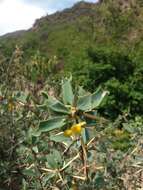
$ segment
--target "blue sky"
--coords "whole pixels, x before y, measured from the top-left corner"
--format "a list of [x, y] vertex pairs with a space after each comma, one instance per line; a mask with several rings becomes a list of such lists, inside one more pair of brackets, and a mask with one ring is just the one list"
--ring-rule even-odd
[[[58, 10], [62, 10], [71, 6], [75, 3], [79, 1], [80, 0], [0, 0], [0, 35], [2, 35], [6, 33], [16, 31], [16, 30], [27, 29], [31, 27], [35, 20], [36, 19], [46, 15], [46, 14], [50, 14], [55, 12]], [[97, 2], [97, 0], [85, 0], [88, 2]]]
[[[53, 12], [57, 10], [61, 10], [67, 7], [69, 7], [73, 5], [73, 4], [78, 2], [79, 1], [81, 0], [23, 0], [23, 2], [25, 2], [29, 4], [34, 4], [42, 8], [43, 9], [47, 10], [46, 11], [48, 10]], [[97, 2], [97, 0], [86, 0], [86, 2]]]

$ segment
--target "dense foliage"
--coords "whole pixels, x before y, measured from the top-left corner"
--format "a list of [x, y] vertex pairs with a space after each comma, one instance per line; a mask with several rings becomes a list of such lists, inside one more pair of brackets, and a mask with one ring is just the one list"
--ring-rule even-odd
[[98, 48], [94, 49], [90, 48], [88, 51], [88, 58], [84, 61], [73, 66], [72, 71], [74, 74], [75, 78], [87, 88], [91, 90], [96, 88], [99, 84], [105, 87], [110, 91], [110, 95], [107, 103], [104, 107], [104, 111], [107, 116], [108, 114], [111, 119], [111, 117], [116, 118], [120, 114], [125, 113], [129, 113], [134, 115], [138, 114], [143, 115], [143, 104], [142, 106], [143, 98], [142, 94], [143, 86], [142, 80], [143, 82], [142, 64], [136, 62], [129, 54], [122, 51], [116, 51], [112, 49]]

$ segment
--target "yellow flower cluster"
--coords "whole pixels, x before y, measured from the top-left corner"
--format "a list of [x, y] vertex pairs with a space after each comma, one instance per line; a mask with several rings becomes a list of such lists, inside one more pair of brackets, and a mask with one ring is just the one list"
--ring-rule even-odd
[[72, 125], [72, 127], [71, 128], [64, 131], [64, 135], [67, 137], [68, 137], [81, 134], [82, 130], [82, 127], [86, 125], [86, 122], [80, 122], [80, 123]]
[[114, 133], [116, 137], [121, 137], [119, 136], [123, 135], [124, 131], [120, 129], [116, 129], [114, 132]]
[[8, 105], [8, 111], [12, 112], [14, 109], [14, 105], [11, 101]]

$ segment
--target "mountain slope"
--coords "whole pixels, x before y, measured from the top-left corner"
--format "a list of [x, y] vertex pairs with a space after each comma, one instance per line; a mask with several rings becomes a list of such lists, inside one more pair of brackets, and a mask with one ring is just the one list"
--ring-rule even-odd
[[141, 7], [141, 1], [137, 0], [129, 0], [125, 1], [121, 0], [101, 0], [97, 3], [92, 3], [80, 2], [76, 4], [70, 9], [66, 9], [61, 12], [57, 12], [37, 20], [31, 29], [27, 31], [17, 34], [19, 33], [10, 34], [0, 38], [0, 46], [3, 52], [9, 53], [13, 50], [16, 43], [20, 44], [27, 55], [28, 56], [32, 55], [37, 49], [45, 55], [51, 57], [49, 56], [54, 55], [63, 56], [71, 54], [76, 56], [83, 53], [90, 46], [98, 46], [102, 44], [112, 46], [110, 45], [116, 46], [119, 42], [121, 47], [128, 47], [131, 45], [136, 45], [143, 37], [143, 7]]

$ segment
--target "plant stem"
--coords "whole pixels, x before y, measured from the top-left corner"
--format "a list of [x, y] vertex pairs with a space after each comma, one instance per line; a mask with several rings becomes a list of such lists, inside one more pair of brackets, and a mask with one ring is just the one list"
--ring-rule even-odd
[[84, 173], [86, 180], [88, 177], [87, 164], [87, 152], [82, 136], [81, 139], [81, 144], [82, 152], [82, 156], [84, 168]]

